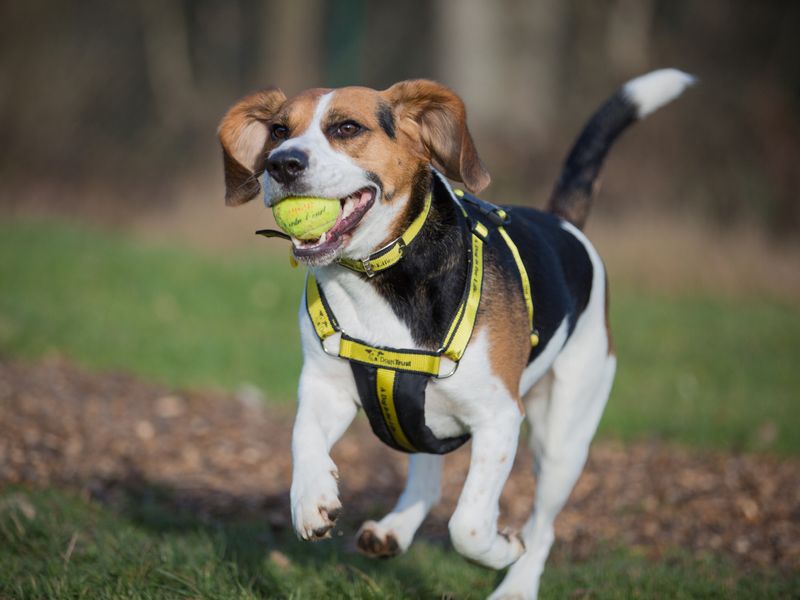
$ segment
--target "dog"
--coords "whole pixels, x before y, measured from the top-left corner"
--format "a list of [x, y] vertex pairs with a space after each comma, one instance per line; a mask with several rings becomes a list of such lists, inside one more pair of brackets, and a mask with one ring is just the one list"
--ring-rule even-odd
[[[463, 100], [445, 86], [429, 80], [406, 80], [381, 91], [360, 87], [307, 90], [290, 99], [275, 87], [244, 97], [227, 112], [217, 130], [223, 151], [227, 205], [240, 205], [260, 194], [262, 175], [266, 206], [272, 206], [291, 196], [340, 198], [341, 212], [334, 226], [315, 240], [291, 239], [294, 258], [310, 270], [299, 319], [304, 361], [299, 383], [299, 401], [292, 441], [293, 475], [290, 495], [293, 526], [302, 540], [329, 538], [342, 507], [338, 495], [338, 472], [328, 453], [362, 406], [375, 433], [388, 445], [410, 453], [406, 487], [392, 511], [379, 521], [365, 521], [357, 535], [357, 547], [369, 556], [390, 557], [406, 551], [423, 519], [440, 498], [442, 455], [471, 439], [469, 471], [448, 529], [454, 548], [468, 559], [494, 569], [510, 568], [491, 598], [535, 598], [544, 565], [554, 538], [554, 521], [579, 477], [614, 380], [616, 361], [608, 320], [608, 290], [603, 261], [581, 230], [587, 218], [597, 178], [608, 148], [625, 128], [680, 95], [694, 78], [676, 69], [662, 69], [629, 81], [605, 102], [587, 124], [570, 151], [546, 210], [488, 204], [474, 197], [491, 182], [468, 128]], [[537, 480], [533, 513], [520, 532], [498, 532], [499, 499], [516, 454], [520, 425], [527, 415]], [[449, 180], [460, 182], [467, 190], [453, 189]]]

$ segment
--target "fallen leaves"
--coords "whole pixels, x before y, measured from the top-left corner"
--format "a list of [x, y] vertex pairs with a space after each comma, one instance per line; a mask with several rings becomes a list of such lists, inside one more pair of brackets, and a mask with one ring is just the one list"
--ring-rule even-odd
[[[68, 485], [112, 505], [121, 488], [146, 484], [167, 490], [178, 505], [205, 519], [224, 514], [256, 514], [277, 529], [290, 527], [288, 501], [291, 467], [290, 451], [291, 409], [266, 407], [259, 392], [246, 386], [235, 395], [192, 392], [176, 394], [124, 375], [88, 373], [59, 360], [37, 365], [0, 362], [0, 484]], [[594, 444], [585, 470], [556, 525], [558, 547], [576, 557], [589, 556], [603, 540], [623, 544], [657, 558], [675, 546], [696, 553], [710, 552], [726, 554], [743, 564], [800, 569], [800, 459], [696, 450], [658, 442], [626, 444], [602, 441]], [[344, 527], [357, 527], [359, 521], [380, 516], [392, 507], [403, 486], [405, 458], [380, 444], [361, 419], [334, 449], [346, 512]], [[500, 503], [503, 524], [521, 527], [531, 510], [535, 488], [530, 455], [522, 448]], [[443, 538], [468, 467], [469, 449], [462, 449], [447, 457], [442, 500], [423, 528], [423, 535]], [[13, 510], [23, 519], [35, 519], [35, 509], [23, 495], [11, 494], [0, 505], [0, 511]], [[290, 568], [291, 562], [276, 550], [267, 559], [278, 568]], [[67, 561], [77, 537], [63, 551]]]

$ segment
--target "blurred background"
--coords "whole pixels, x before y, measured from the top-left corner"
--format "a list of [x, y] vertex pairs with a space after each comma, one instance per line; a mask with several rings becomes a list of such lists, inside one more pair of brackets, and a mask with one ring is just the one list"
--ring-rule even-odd
[[0, 191], [4, 209], [36, 208], [128, 220], [190, 198], [194, 209], [220, 208], [221, 170], [214, 128], [227, 107], [247, 91], [278, 84], [289, 96], [308, 87], [360, 84], [381, 89], [403, 78], [433, 78], [450, 86], [464, 98], [478, 147], [495, 179], [487, 197], [541, 205], [557, 175], [559, 163], [581, 125], [598, 103], [627, 79], [652, 69], [671, 65], [699, 76], [701, 85], [633, 133], [611, 154], [605, 191], [596, 211], [614, 217], [644, 210], [701, 219], [723, 229], [746, 223], [782, 242], [796, 235], [800, 222], [800, 48], [798, 3], [719, 0], [501, 0], [410, 0], [406, 2], [368, 2], [364, 0], [307, 0], [83, 1], [79, 3], [33, 0], [2, 3], [0, 18]]
[[[378, 517], [393, 504], [406, 465], [401, 456], [380, 449], [361, 420], [336, 448], [346, 505], [344, 537], [313, 548], [296, 542], [288, 522], [289, 430], [301, 357], [296, 318], [304, 272], [288, 266], [286, 244], [252, 235], [273, 221], [259, 199], [237, 209], [224, 207], [221, 152], [215, 130], [226, 109], [246, 93], [275, 84], [290, 96], [308, 87], [360, 84], [381, 89], [406, 78], [436, 78], [462, 95], [476, 145], [494, 180], [482, 196], [494, 202], [544, 206], [572, 141], [593, 111], [625, 81], [654, 69], [673, 66], [696, 75], [701, 83], [627, 133], [611, 151], [587, 230], [607, 264], [611, 283], [611, 319], [619, 360], [618, 377], [584, 476], [559, 522], [558, 543], [541, 588], [545, 597], [800, 597], [800, 35], [800, 2], [736, 0], [285, 0], [25, 0], [0, 4], [0, 597], [52, 597], [161, 597], [471, 597], [488, 595], [494, 577], [446, 550], [446, 523], [466, 468], [466, 450], [453, 456], [443, 503], [414, 551], [387, 566], [349, 556], [346, 542], [363, 516]], [[502, 503], [504, 518], [519, 526], [531, 508], [530, 462], [523, 451]]]

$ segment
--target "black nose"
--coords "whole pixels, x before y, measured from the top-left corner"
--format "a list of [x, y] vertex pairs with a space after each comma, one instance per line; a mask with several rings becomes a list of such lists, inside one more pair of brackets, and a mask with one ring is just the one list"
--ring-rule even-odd
[[266, 168], [270, 176], [278, 182], [282, 184], [288, 184], [294, 182], [302, 173], [308, 165], [308, 156], [305, 152], [294, 149], [290, 149], [277, 152], [271, 155], [268, 160]]

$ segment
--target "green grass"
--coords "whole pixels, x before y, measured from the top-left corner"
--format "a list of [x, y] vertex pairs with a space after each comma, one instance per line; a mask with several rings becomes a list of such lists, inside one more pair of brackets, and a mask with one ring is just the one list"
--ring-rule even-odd
[[619, 358], [618, 372], [611, 398], [600, 428], [601, 433], [629, 439], [645, 435], [699, 445], [742, 450], [764, 450], [798, 454], [800, 447], [800, 309], [773, 302], [685, 296], [676, 298], [621, 290], [617, 295], [612, 288], [612, 322]]
[[0, 225], [0, 352], [32, 359], [56, 351], [92, 368], [121, 369], [176, 386], [233, 388], [244, 382], [254, 383], [277, 398], [290, 398], [295, 394], [300, 358], [297, 311], [304, 275], [266, 253], [264, 257], [213, 258], [194, 254], [178, 247], [141, 247], [130, 240], [56, 222], [18, 223]]
[[[141, 489], [119, 501], [115, 511], [56, 490], [32, 493], [20, 487], [0, 494], [0, 598], [289, 598], [296, 599], [345, 598], [365, 599], [424, 598], [484, 598], [503, 575], [469, 564], [446, 547], [424, 542], [417, 543], [407, 554], [391, 561], [372, 561], [349, 552], [346, 538], [315, 544], [297, 542], [290, 533], [271, 531], [263, 522], [245, 521], [205, 522], [175, 510], [159, 490]], [[764, 572], [743, 574], [724, 562], [710, 558], [692, 559], [678, 552], [656, 563], [633, 551], [611, 549], [590, 562], [577, 562], [556, 553], [544, 573], [541, 598], [789, 598], [800, 594], [800, 576]], [[279, 551], [290, 563], [282, 565], [270, 558], [271, 551]]]
[[[301, 362], [296, 316], [304, 275], [274, 253], [213, 257], [175, 247], [148, 247], [122, 237], [52, 221], [0, 223], [0, 353], [33, 359], [55, 351], [94, 369], [121, 369], [174, 386], [234, 388], [244, 382], [255, 383], [276, 401], [292, 400]], [[628, 439], [651, 436], [704, 446], [800, 454], [800, 368], [800, 309], [781, 303], [641, 292], [616, 281], [612, 287], [612, 320], [619, 357], [618, 375], [600, 434]]]

